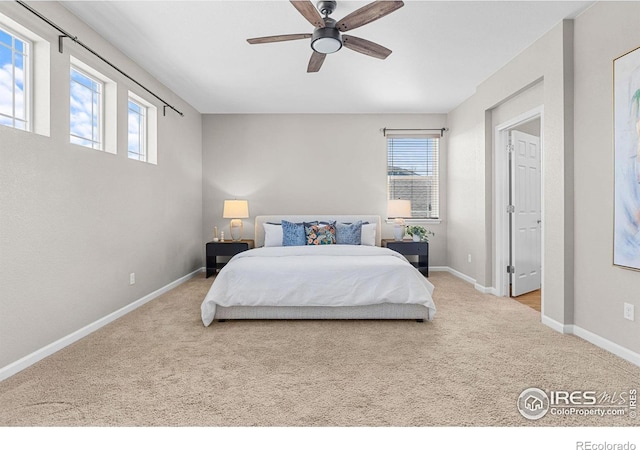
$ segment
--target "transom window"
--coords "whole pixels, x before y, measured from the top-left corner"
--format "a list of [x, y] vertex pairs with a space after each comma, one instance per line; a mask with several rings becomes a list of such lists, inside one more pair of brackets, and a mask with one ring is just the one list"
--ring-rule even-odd
[[28, 84], [29, 58], [31, 43], [0, 27], [0, 124], [23, 130], [29, 130], [29, 88]]
[[72, 66], [70, 70], [70, 142], [76, 144], [99, 150], [103, 150], [103, 101], [104, 83], [90, 76], [76, 67]]
[[128, 104], [128, 157], [140, 161], [147, 161], [147, 107], [129, 97]]
[[430, 136], [415, 136], [397, 137], [387, 137], [388, 171], [388, 199], [411, 200], [411, 218], [418, 219], [439, 219], [439, 138]]

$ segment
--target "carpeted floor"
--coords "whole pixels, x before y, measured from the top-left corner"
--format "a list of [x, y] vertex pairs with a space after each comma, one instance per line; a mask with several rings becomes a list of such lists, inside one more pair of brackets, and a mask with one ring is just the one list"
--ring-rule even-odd
[[536, 387], [547, 390], [592, 390], [611, 393], [640, 387], [640, 368], [578, 338], [557, 333], [540, 324], [539, 313], [515, 301], [481, 294], [468, 284], [448, 274], [436, 271], [429, 277], [436, 287], [434, 298], [438, 311], [434, 322], [394, 321], [231, 321], [204, 328], [200, 320], [200, 304], [213, 279], [202, 276], [192, 280], [22, 372], [0, 383], [0, 426], [478, 426], [639, 426], [640, 420], [621, 417], [546, 416], [536, 422], [523, 418], [516, 408], [516, 399], [525, 388]]

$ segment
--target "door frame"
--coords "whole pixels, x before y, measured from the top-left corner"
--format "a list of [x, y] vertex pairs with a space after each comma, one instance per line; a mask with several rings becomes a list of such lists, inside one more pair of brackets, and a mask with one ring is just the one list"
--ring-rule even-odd
[[[541, 218], [542, 222], [541, 235], [541, 286], [544, 287], [544, 247], [545, 237], [544, 186], [544, 107], [541, 105], [496, 126], [494, 130], [494, 216], [495, 250], [494, 268], [495, 278], [495, 289], [497, 296], [509, 296], [509, 277], [506, 271], [510, 258], [510, 242], [509, 227], [510, 219], [507, 210], [509, 203], [509, 161], [508, 154], [505, 150], [509, 141], [509, 131], [517, 126], [536, 119], [540, 118], [541, 190]], [[542, 289], [542, 311], [544, 314], [544, 289]]]

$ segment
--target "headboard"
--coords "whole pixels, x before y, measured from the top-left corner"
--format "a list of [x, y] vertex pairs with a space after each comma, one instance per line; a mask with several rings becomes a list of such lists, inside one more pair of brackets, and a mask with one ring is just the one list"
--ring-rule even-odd
[[381, 247], [381, 217], [378, 215], [264, 215], [255, 217], [255, 247], [262, 247], [264, 244], [265, 233], [263, 224], [267, 222], [276, 223], [281, 223], [282, 219], [292, 222], [310, 222], [315, 220], [322, 221], [334, 221], [344, 223], [351, 223], [360, 220], [371, 223], [377, 224], [376, 231], [376, 245]]

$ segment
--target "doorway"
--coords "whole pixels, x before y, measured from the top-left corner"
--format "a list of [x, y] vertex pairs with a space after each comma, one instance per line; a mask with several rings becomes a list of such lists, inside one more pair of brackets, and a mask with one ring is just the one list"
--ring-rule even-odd
[[542, 137], [543, 111], [540, 107], [499, 125], [495, 129], [494, 151], [495, 173], [494, 182], [495, 228], [495, 287], [498, 295], [511, 297], [542, 313], [543, 305], [542, 285], [543, 253], [543, 228], [542, 205], [543, 194], [542, 171]]

